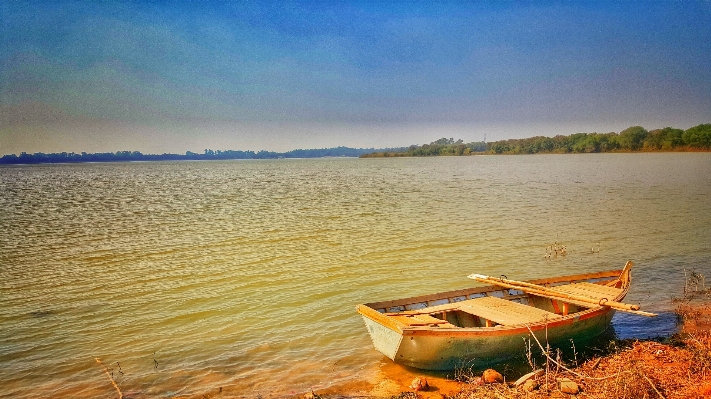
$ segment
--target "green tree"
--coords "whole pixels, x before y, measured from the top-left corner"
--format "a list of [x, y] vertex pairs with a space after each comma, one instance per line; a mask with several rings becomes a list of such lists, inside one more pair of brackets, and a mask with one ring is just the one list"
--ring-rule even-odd
[[662, 143], [662, 150], [669, 150], [683, 145], [684, 142], [682, 136], [684, 132], [682, 129], [678, 129], [669, 127], [667, 127], [661, 130], [664, 132], [664, 140]]
[[640, 126], [634, 126], [628, 128], [619, 133], [620, 142], [620, 146], [624, 149], [634, 150], [638, 150], [642, 148], [643, 143], [648, 133], [647, 130]]
[[670, 150], [678, 146], [683, 144], [682, 135], [684, 130], [667, 127], [663, 129], [656, 129], [648, 132], [648, 134], [644, 141], [643, 146], [644, 150]]
[[682, 134], [682, 138], [685, 144], [691, 147], [696, 148], [711, 148], [711, 124], [701, 124], [688, 129]]

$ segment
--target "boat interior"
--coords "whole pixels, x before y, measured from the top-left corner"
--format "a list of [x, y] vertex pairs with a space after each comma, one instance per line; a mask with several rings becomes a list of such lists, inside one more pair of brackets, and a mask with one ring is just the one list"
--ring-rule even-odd
[[[509, 289], [498, 286], [487, 286], [463, 290], [453, 291], [392, 301], [379, 302], [363, 305], [386, 316], [401, 328], [415, 327], [442, 328], [494, 327], [536, 323], [555, 319], [594, 307], [594, 305], [569, 299], [553, 299], [531, 294], [515, 289]], [[611, 271], [528, 281], [563, 294], [582, 296], [599, 300], [614, 300], [624, 296], [627, 284], [621, 278], [622, 270]]]

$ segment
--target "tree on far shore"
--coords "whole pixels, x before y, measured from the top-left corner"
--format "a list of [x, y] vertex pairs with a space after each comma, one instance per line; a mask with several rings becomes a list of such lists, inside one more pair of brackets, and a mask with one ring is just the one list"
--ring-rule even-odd
[[466, 144], [461, 140], [441, 138], [429, 144], [413, 145], [402, 151], [378, 152], [362, 155], [361, 157], [437, 156], [448, 155], [495, 154], [581, 153], [649, 151], [711, 151], [711, 124], [702, 124], [685, 130], [669, 127], [648, 131], [642, 126], [632, 126], [618, 133], [575, 133], [568, 136], [560, 135], [553, 137], [539, 136], [528, 138], [503, 140], [487, 143], [479, 142]]

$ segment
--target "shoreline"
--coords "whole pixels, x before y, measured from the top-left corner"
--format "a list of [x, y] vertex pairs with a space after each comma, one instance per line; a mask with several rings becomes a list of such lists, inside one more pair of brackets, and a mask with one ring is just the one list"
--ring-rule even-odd
[[[574, 368], [571, 360], [563, 358], [562, 365], [569, 365], [566, 370], [552, 362], [548, 362], [548, 371], [530, 380], [537, 388], [529, 391], [522, 386], [514, 387], [508, 384], [481, 384], [481, 372], [469, 374], [460, 372], [456, 379], [442, 377], [384, 360], [376, 377], [369, 381], [359, 381], [288, 396], [294, 399], [337, 399], [360, 398], [379, 399], [383, 398], [398, 399], [461, 399], [494, 398], [500, 399], [537, 398], [620, 398], [624, 397], [675, 398], [711, 398], [711, 295], [707, 294], [702, 297], [684, 301], [677, 306], [676, 313], [679, 320], [678, 332], [670, 336], [647, 339], [616, 339], [608, 343], [608, 353], [587, 357]], [[505, 382], [517, 379], [521, 373], [511, 372], [506, 364], [492, 366], [504, 375]], [[561, 391], [561, 379], [572, 381], [578, 390], [578, 394], [566, 394]], [[423, 391], [412, 387], [417, 378], [426, 379], [429, 389]]]
[[532, 153], [520, 153], [472, 152], [468, 154], [457, 155], [451, 154], [429, 155], [406, 155], [397, 152], [356, 155], [310, 156], [297, 157], [289, 156], [267, 157], [231, 157], [219, 158], [189, 157], [179, 154], [167, 154], [171, 157], [163, 157], [163, 155], [148, 154], [144, 155], [145, 159], [141, 158], [131, 159], [113, 159], [79, 160], [74, 159], [49, 161], [45, 160], [36, 161], [32, 160], [28, 161], [9, 158], [16, 154], [10, 154], [0, 157], [0, 166], [15, 166], [81, 164], [115, 164], [138, 163], [167, 162], [253, 161], [270, 160], [331, 159], [372, 159], [395, 158], [425, 158], [448, 157], [491, 156], [551, 155], [581, 155], [604, 154], [629, 154], [678, 153], [711, 153], [711, 148], [689, 148], [685, 147], [665, 150], [644, 149], [636, 150], [613, 150], [589, 152], [572, 152], [544, 151]]
[[452, 154], [424, 155], [404, 155], [401, 153], [378, 153], [361, 155], [359, 158], [364, 159], [399, 158], [422, 158], [445, 157], [491, 156], [510, 156], [533, 155], [582, 155], [605, 154], [640, 154], [663, 153], [710, 153], [711, 149], [707, 148], [677, 148], [673, 149], [657, 150], [651, 149], [629, 150], [614, 150], [587, 152], [570, 152], [548, 151], [529, 153], [512, 153], [508, 152], [500, 153], [484, 151], [485, 152], [472, 152], [468, 154], [456, 155]]

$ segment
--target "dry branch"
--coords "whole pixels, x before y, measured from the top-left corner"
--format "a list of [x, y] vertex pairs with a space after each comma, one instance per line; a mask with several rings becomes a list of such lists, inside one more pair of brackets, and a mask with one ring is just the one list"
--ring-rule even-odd
[[530, 327], [527, 324], [526, 326], [541, 350], [542, 352], [547, 358], [549, 360], [556, 365], [566, 371], [581, 378], [591, 380], [605, 380], [611, 378], [616, 376], [612, 375], [604, 377], [591, 377], [583, 375], [572, 370], [563, 365], [552, 358], [543, 347], [540, 342], [534, 334]]
[[666, 399], [659, 391], [654, 384], [647, 376], [640, 372], [640, 375], [651, 385], [654, 390], [659, 396], [662, 399]]

